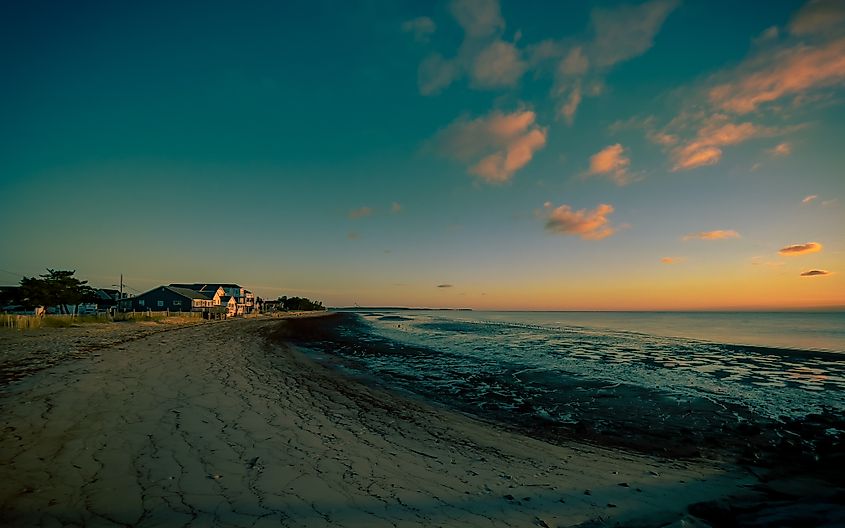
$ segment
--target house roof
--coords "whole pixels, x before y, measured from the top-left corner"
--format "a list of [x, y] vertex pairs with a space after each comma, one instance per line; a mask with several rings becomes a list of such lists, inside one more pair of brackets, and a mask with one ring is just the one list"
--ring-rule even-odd
[[198, 291], [204, 288], [207, 284], [195, 283], [172, 283], [168, 287], [172, 287], [188, 289]]
[[100, 289], [95, 290], [96, 295], [101, 299], [106, 300], [115, 300], [120, 294], [119, 290], [102, 288], [98, 288]]
[[169, 290], [180, 295], [191, 299], [206, 300], [210, 300], [207, 296], [197, 291], [191, 289], [179, 287], [165, 286]]
[[221, 296], [220, 299], [221, 304], [227, 304], [232, 298], [232, 296], [231, 296], [225, 295], [227, 296]]
[[170, 290], [172, 292], [187, 299], [199, 299], [205, 301], [211, 301], [209, 298], [197, 291], [186, 288], [181, 288], [174, 286], [157, 286], [151, 290], [138, 295], [120, 300], [130, 302], [134, 299], [138, 299], [162, 289]]
[[228, 283], [172, 283], [168, 286], [190, 289], [196, 291], [203, 291], [216, 290], [221, 287], [225, 289], [239, 289], [244, 288], [238, 284]]

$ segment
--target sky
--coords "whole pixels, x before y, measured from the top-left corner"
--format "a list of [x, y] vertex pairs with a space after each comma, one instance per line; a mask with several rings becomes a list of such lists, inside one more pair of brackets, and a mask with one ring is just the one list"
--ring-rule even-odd
[[0, 8], [0, 200], [5, 226], [0, 241], [0, 283], [11, 284], [51, 269], [71, 269], [95, 286], [112, 287], [122, 274], [131, 294], [173, 282], [237, 282], [265, 298], [296, 295], [319, 299], [327, 305], [466, 307], [476, 309], [573, 310], [803, 309], [845, 305], [845, 2], [835, 0], [750, 2], [659, 0], [643, 2], [387, 1], [352, 2], [6, 2]]

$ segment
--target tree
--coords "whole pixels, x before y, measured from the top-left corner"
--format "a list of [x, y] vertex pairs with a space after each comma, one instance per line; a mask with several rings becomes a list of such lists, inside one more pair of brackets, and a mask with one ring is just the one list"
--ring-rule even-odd
[[73, 276], [76, 271], [55, 270], [47, 268], [48, 273], [30, 278], [24, 276], [20, 282], [20, 295], [22, 304], [30, 309], [40, 306], [48, 307], [57, 305], [62, 313], [67, 313], [67, 305], [76, 306], [83, 303], [96, 302], [97, 297], [94, 289], [87, 285], [87, 281], [81, 281]]
[[299, 297], [292, 297], [282, 296], [277, 300], [284, 310], [293, 311], [320, 311], [325, 310], [321, 301], [311, 301], [310, 299]]

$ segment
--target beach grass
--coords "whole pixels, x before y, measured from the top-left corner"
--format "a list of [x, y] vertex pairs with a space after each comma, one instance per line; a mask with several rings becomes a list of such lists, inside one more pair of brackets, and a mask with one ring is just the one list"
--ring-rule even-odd
[[45, 316], [10, 314], [0, 314], [0, 328], [10, 330], [31, 330], [41, 328], [67, 328], [81, 325], [117, 323], [128, 323], [149, 322], [175, 324], [192, 322], [201, 319], [201, 314], [195, 313], [140, 312], [131, 312], [127, 313], [118, 313], [113, 317], [107, 314], [87, 315], [49, 315]]

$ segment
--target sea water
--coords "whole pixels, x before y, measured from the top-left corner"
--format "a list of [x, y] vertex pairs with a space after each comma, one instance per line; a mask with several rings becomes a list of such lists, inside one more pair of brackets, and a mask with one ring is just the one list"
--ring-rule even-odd
[[[629, 387], [628, 397], [661, 398], [682, 405], [702, 400], [724, 409], [742, 409], [766, 418], [799, 417], [828, 410], [845, 412], [845, 312], [781, 313], [739, 313], [545, 312], [391, 311], [358, 311], [367, 335], [396, 345], [396, 353], [368, 353], [357, 356], [358, 363], [375, 375], [421, 393], [460, 400], [466, 404], [530, 412], [558, 423], [578, 420], [595, 404], [602, 388]], [[617, 415], [626, 413], [623, 403], [611, 411]]]

